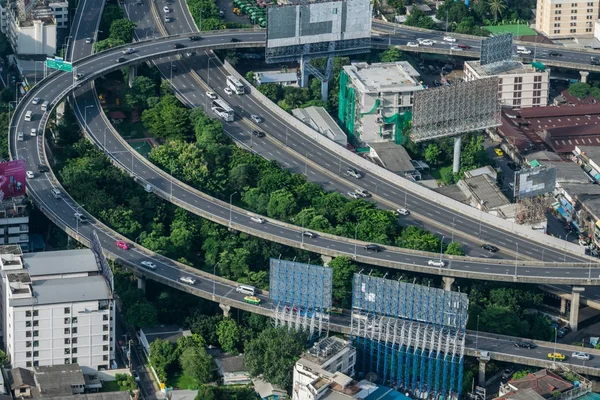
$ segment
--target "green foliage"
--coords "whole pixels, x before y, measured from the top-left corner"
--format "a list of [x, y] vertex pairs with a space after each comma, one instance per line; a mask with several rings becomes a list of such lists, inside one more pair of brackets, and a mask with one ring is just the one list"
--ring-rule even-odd
[[168, 370], [177, 359], [177, 353], [175, 345], [166, 340], [164, 340], [157, 338], [150, 344], [150, 348], [148, 360], [150, 364], [155, 370], [161, 382], [166, 382]]
[[388, 0], [388, 5], [394, 8], [395, 12], [399, 15], [403, 15], [406, 13], [406, 9], [405, 4], [410, 4], [410, 0]]
[[258, 400], [259, 398], [257, 394], [251, 386], [224, 386], [204, 385], [200, 385], [198, 389], [198, 393], [194, 400]]
[[203, 347], [196, 346], [186, 347], [180, 355], [179, 360], [182, 370], [184, 374], [194, 379], [195, 383], [199, 385], [207, 383], [212, 380], [213, 360]]
[[[119, 20], [124, 18], [124, 10], [116, 4], [107, 3], [104, 8], [102, 15], [100, 24], [99, 29], [101, 31], [106, 35], [108, 35], [113, 21]], [[99, 31], [99, 35], [101, 34]]]
[[507, 8], [505, 0], [488, 0], [488, 4], [489, 10], [494, 20], [494, 22], [497, 22], [499, 18], [503, 16], [505, 11]]
[[532, 372], [528, 369], [524, 370], [521, 370], [517, 371], [513, 374], [511, 379], [513, 380], [517, 380], [525, 377]]
[[117, 47], [125, 44], [126, 42], [123, 41], [118, 39], [114, 39], [109, 37], [109, 38], [94, 43], [94, 50], [96, 53], [113, 48], [113, 47]]
[[7, 363], [8, 359], [8, 357], [4, 351], [0, 350], [0, 365], [5, 365]]
[[411, 14], [406, 18], [405, 25], [417, 27], [427, 29], [434, 29], [436, 25], [432, 18], [427, 15], [416, 7], [411, 10]]
[[212, 30], [223, 29], [224, 23], [220, 17], [219, 10], [215, 2], [208, 0], [186, 0], [191, 14], [200, 30]]
[[596, 99], [600, 99], [600, 88], [596, 87], [592, 87], [590, 90], [590, 95]]
[[440, 239], [431, 233], [421, 228], [414, 226], [409, 226], [402, 230], [401, 234], [396, 241], [397, 245], [404, 248], [433, 252], [440, 252]]
[[283, 91], [281, 86], [277, 84], [273, 83], [266, 83], [258, 86], [258, 91], [274, 102], [277, 102], [282, 96]]
[[406, 60], [406, 56], [396, 48], [394, 47], [389, 47], [388, 49], [384, 51], [380, 54], [380, 58], [381, 62], [395, 62], [399, 61]]
[[579, 98], [586, 98], [590, 93], [590, 89], [591, 89], [589, 84], [581, 82], [578, 82], [571, 84], [568, 89], [568, 93], [573, 96]]
[[200, 385], [198, 389], [198, 392], [195, 398], [195, 400], [216, 400], [218, 399], [217, 395], [218, 387], [210, 385]]
[[221, 347], [225, 352], [234, 354], [237, 353], [237, 347], [239, 343], [241, 335], [241, 329], [234, 320], [229, 318], [225, 318], [219, 322], [216, 329], [216, 333]]
[[306, 340], [305, 333], [278, 328], [270, 328], [261, 332], [258, 337], [248, 342], [245, 347], [245, 363], [252, 377], [256, 377], [262, 375], [264, 379], [272, 384], [285, 388], [291, 386], [292, 380], [292, 369], [294, 364], [298, 359], [304, 349], [303, 344]]
[[128, 89], [126, 93], [126, 101], [128, 106], [134, 108], [143, 108], [147, 107], [148, 103], [148, 99], [157, 95], [157, 86], [155, 82], [151, 79], [145, 76], [136, 76], [133, 81], [132, 88]]
[[203, 337], [195, 333], [189, 336], [184, 336], [180, 337], [177, 341], [177, 351], [180, 355], [185, 350], [190, 347], [203, 347], [206, 345], [205, 341]]
[[8, 159], [10, 158], [8, 150], [8, 127], [9, 121], [8, 116], [8, 112], [0, 112], [0, 159]]
[[350, 258], [341, 256], [333, 259], [329, 262], [328, 266], [333, 269], [333, 282], [332, 293], [333, 301], [339, 305], [346, 308], [351, 305], [352, 287], [352, 282], [353, 276], [356, 271], [356, 267]]
[[197, 334], [202, 337], [205, 341], [207, 345], [219, 346], [219, 340], [217, 334], [216, 328], [223, 318], [222, 315], [216, 315], [212, 316], [197, 314], [187, 319], [186, 324], [194, 334]]
[[151, 303], [144, 299], [141, 300], [130, 306], [125, 316], [125, 320], [127, 323], [136, 327], [152, 326], [157, 323], [157, 310]]
[[177, 139], [183, 139], [191, 137], [191, 127], [189, 115], [189, 111], [181, 105], [181, 104], [174, 95], [164, 95], [158, 103], [151, 108], [143, 111], [142, 116], [142, 121], [148, 132], [157, 137]]
[[464, 256], [465, 254], [459, 242], [452, 242], [447, 245], [447, 246], [445, 250], [445, 254], [449, 255]]
[[110, 33], [109, 37], [116, 40], [120, 40], [125, 43], [130, 43], [133, 41], [133, 37], [136, 24], [132, 21], [128, 19], [119, 19], [112, 22], [110, 28]]
[[254, 84], [255, 82], [255, 76], [253, 71], [248, 71], [245, 76], [246, 79], [249, 83]]
[[126, 374], [116, 374], [115, 377], [116, 382], [120, 389], [120, 390], [132, 392], [138, 388], [137, 384], [134, 377], [132, 375]]
[[424, 156], [427, 163], [434, 165], [438, 164], [441, 153], [441, 150], [439, 146], [435, 143], [431, 143], [429, 144], [428, 144], [425, 150]]

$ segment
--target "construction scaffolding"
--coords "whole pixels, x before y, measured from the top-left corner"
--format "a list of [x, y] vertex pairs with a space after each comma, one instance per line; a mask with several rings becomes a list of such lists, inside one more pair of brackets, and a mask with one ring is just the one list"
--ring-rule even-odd
[[355, 274], [353, 285], [353, 301], [351, 327], [351, 336], [357, 351], [357, 372], [364, 377], [370, 376], [384, 384], [410, 391], [415, 398], [459, 398], [462, 386], [466, 322], [467, 318], [468, 300], [465, 294], [358, 274]]
[[112, 293], [114, 293], [114, 280], [113, 275], [107, 260], [103, 253], [103, 249], [97, 234], [95, 230], [93, 232], [91, 243], [91, 249], [95, 256], [101, 275], [105, 278], [106, 282]]
[[356, 108], [355, 101], [355, 90], [349, 83], [349, 77], [343, 70], [340, 72], [338, 102], [338, 118], [342, 126], [348, 137], [348, 142], [355, 146], [360, 142], [355, 131], [355, 112]]
[[274, 326], [284, 326], [290, 329], [307, 331], [311, 338], [329, 332], [329, 317], [328, 310], [332, 305], [332, 272], [331, 268], [278, 259], [270, 259], [270, 281], [269, 296], [273, 303], [274, 311], [272, 319]]

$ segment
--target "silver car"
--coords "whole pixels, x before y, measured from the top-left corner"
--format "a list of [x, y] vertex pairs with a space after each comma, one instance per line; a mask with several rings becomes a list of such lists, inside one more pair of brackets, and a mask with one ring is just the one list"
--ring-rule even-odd
[[263, 224], [265, 221], [266, 220], [260, 217], [259, 217], [254, 216], [250, 218], [250, 220], [256, 223]]
[[429, 260], [427, 265], [439, 267], [443, 267], [445, 266], [445, 262], [441, 260]]
[[153, 263], [149, 261], [143, 261], [142, 260], [141, 265], [149, 269], [154, 270], [156, 269], [156, 265]]
[[354, 199], [358, 199], [362, 198], [362, 196], [355, 192], [348, 192], [347, 195], [352, 198]]
[[572, 358], [580, 360], [589, 361], [591, 357], [590, 358], [590, 354], [583, 352], [575, 352], [573, 353], [572, 354]]

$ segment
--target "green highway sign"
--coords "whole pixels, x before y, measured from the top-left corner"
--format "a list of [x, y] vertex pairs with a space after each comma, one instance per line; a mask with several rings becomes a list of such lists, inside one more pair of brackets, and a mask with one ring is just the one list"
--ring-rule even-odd
[[59, 57], [55, 57], [54, 59], [51, 58], [47, 58], [46, 63], [46, 67], [49, 68], [60, 70], [68, 72], [72, 72], [72, 64], [69, 62], [64, 61], [63, 59]]

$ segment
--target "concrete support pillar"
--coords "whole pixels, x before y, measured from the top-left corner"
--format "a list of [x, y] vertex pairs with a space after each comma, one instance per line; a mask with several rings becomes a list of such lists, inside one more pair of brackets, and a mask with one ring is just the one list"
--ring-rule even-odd
[[324, 266], [328, 266], [331, 261], [333, 258], [329, 256], [323, 255], [321, 255], [321, 256]]
[[135, 65], [130, 65], [129, 68], [128, 82], [129, 88], [132, 88], [134, 79], [135, 79], [137, 72], [137, 66]]
[[560, 313], [563, 314], [567, 313], [566, 312], [567, 299], [561, 297], [560, 309]]
[[573, 332], [577, 331], [579, 312], [580, 299], [580, 295], [585, 289], [585, 287], [572, 287], [572, 296], [571, 300], [570, 313], [569, 324]]
[[223, 310], [223, 314], [225, 318], [228, 318], [229, 316], [231, 307], [228, 305], [223, 304], [219, 304], [219, 307]]
[[486, 366], [489, 359], [479, 359], [478, 383], [479, 386], [484, 386], [485, 384], [486, 379], [485, 375], [486, 371]]
[[58, 126], [61, 122], [65, 112], [65, 101], [63, 100], [57, 105], [56, 110], [56, 123]]
[[453, 282], [454, 284], [455, 278], [451, 277], [443, 277], [444, 289], [444, 290], [449, 291], [451, 291], [452, 287]]
[[579, 71], [579, 72], [581, 76], [581, 80], [579, 80], [583, 83], [587, 83], [587, 80], [589, 73], [588, 71]]
[[145, 293], [146, 287], [146, 278], [142, 277], [138, 277], [137, 284], [137, 288], [144, 291]]
[[329, 81], [321, 81], [321, 97], [323, 102], [327, 102], [328, 98], [328, 93]]
[[454, 138], [454, 145], [453, 172], [457, 174], [460, 170], [460, 161], [461, 149], [462, 139], [459, 135]]
[[306, 87], [308, 86], [309, 76], [308, 72], [306, 69], [306, 65], [310, 60], [307, 58], [301, 57], [300, 62], [300, 69], [301, 73], [300, 84], [301, 87]]

